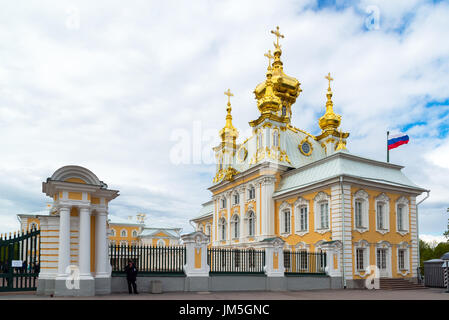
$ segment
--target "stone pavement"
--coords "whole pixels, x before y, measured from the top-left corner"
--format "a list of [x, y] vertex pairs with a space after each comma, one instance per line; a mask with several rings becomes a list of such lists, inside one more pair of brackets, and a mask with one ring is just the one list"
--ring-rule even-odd
[[273, 292], [179, 292], [156, 294], [142, 293], [137, 295], [121, 294], [113, 294], [104, 296], [88, 297], [74, 297], [66, 298], [62, 297], [36, 296], [34, 292], [12, 293], [0, 293], [0, 300], [105, 300], [449, 300], [449, 293], [445, 293], [445, 289], [433, 288], [413, 290], [357, 290], [353, 289], [293, 291]]

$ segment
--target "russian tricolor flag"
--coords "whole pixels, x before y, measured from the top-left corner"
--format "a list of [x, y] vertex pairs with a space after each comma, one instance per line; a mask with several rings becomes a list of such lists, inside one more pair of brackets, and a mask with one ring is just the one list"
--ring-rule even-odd
[[399, 134], [393, 135], [388, 138], [388, 150], [390, 150], [396, 148], [401, 145], [406, 144], [409, 142], [409, 136], [406, 134], [400, 133], [402, 134]]

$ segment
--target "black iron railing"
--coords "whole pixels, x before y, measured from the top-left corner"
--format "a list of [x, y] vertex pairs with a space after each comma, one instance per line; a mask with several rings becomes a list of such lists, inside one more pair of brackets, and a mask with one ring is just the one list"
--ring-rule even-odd
[[129, 246], [127, 245], [110, 245], [109, 250], [109, 257], [112, 268], [112, 272], [116, 274], [124, 273], [124, 270], [129, 260], [132, 260], [138, 269], [138, 274], [145, 273], [183, 273], [183, 267], [186, 262], [186, 250], [184, 246], [160, 246], [138, 245]]
[[317, 253], [304, 251], [284, 251], [284, 263], [285, 273], [290, 274], [325, 274], [326, 260], [326, 252], [319, 252]]
[[0, 235], [0, 291], [29, 291], [36, 290], [37, 286], [37, 280], [40, 269], [40, 230], [34, 229], [24, 231], [24, 230], [18, 232], [13, 235]]
[[236, 249], [226, 248], [212, 247], [208, 249], [208, 265], [209, 263], [211, 273], [264, 273], [265, 259], [265, 250], [253, 249]]

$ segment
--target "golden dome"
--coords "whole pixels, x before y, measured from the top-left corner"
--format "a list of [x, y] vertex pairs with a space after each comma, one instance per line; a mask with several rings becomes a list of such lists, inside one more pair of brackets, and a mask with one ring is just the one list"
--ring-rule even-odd
[[[269, 59], [269, 63], [265, 81], [256, 86], [254, 92], [258, 108], [262, 115], [257, 120], [250, 122], [250, 126], [256, 126], [264, 119], [269, 118], [273, 120], [286, 123], [290, 123], [291, 113], [291, 106], [296, 100], [302, 90], [300, 88], [300, 83], [296, 78], [286, 75], [283, 70], [283, 64], [280, 58], [283, 53], [279, 44], [279, 38], [285, 37], [279, 33], [279, 27], [277, 27], [276, 31], [270, 31], [277, 36], [277, 42], [274, 43], [275, 49], [272, 56], [270, 51], [264, 55]], [[275, 59], [273, 63], [271, 63], [271, 59]]]

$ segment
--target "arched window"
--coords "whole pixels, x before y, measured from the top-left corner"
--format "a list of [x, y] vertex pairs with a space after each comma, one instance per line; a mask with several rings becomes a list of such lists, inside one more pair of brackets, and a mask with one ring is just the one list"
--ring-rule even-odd
[[258, 148], [259, 149], [263, 147], [263, 138], [262, 131], [259, 131], [258, 134], [258, 139], [257, 137], [258, 144], [257, 142]]
[[233, 198], [233, 205], [238, 205], [239, 203], [240, 198], [239, 197], [239, 193], [237, 192], [236, 191], [233, 195], [232, 200]]
[[219, 230], [220, 240], [226, 240], [226, 220], [223, 218], [222, 217], [219, 221]]
[[273, 146], [275, 147], [279, 147], [279, 134], [278, 130], [274, 130], [273, 133]]
[[309, 201], [308, 201], [301, 197], [298, 197], [294, 204], [295, 218], [295, 230], [298, 234], [303, 235], [309, 231]]
[[164, 247], [165, 245], [165, 241], [163, 239], [159, 239], [157, 242], [157, 246], [160, 247]]
[[132, 237], [137, 237], [138, 235], [137, 230], [133, 230], [132, 235]]
[[250, 200], [255, 198], [255, 190], [254, 186], [250, 186], [250, 188], [248, 190], [248, 199], [250, 199]]
[[369, 209], [369, 197], [367, 193], [363, 190], [358, 190], [354, 195], [354, 228], [360, 232], [363, 232], [368, 230], [369, 219], [368, 215]]
[[115, 229], [111, 229], [111, 236], [115, 237], [116, 236], [116, 232]]
[[31, 222], [29, 225], [29, 229], [32, 230], [37, 230], [38, 228], [38, 224], [35, 222]]
[[249, 211], [247, 215], [247, 228], [248, 236], [254, 236], [255, 232], [255, 215], [253, 211]]
[[401, 196], [396, 202], [396, 214], [397, 228], [397, 232], [401, 233], [402, 235], [408, 232], [409, 228], [409, 202], [407, 198], [403, 196]]
[[124, 228], [122, 231], [121, 229], [121, 237], [127, 237], [127, 232]]
[[329, 208], [330, 196], [323, 192], [319, 192], [314, 199], [315, 207], [315, 230], [320, 233], [327, 232], [330, 226], [330, 212]]
[[383, 193], [377, 197], [375, 201], [376, 217], [376, 230], [381, 233], [384, 234], [389, 231], [389, 203], [390, 199]]
[[291, 218], [291, 213], [290, 209], [286, 209], [282, 211], [282, 232], [285, 233], [290, 233], [290, 229], [291, 221], [290, 216]]
[[231, 235], [233, 239], [239, 238], [239, 216], [235, 214], [232, 218], [231, 223]]

